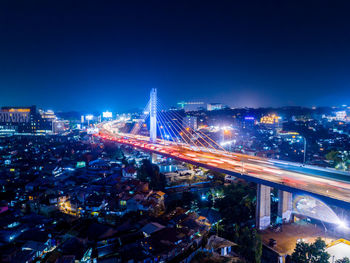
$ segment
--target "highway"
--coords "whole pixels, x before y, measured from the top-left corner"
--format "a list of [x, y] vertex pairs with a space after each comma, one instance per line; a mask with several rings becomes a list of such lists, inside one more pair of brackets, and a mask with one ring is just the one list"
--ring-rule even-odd
[[117, 123], [105, 123], [100, 126], [100, 131], [99, 136], [105, 139], [114, 141], [148, 151], [214, 170], [273, 187], [296, 193], [306, 193], [311, 194], [329, 203], [342, 206], [350, 209], [350, 174], [344, 172], [340, 172], [314, 167], [303, 167], [299, 164], [275, 160], [271, 160], [253, 156], [216, 150], [209, 151], [208, 149], [194, 149], [187, 145], [159, 139], [154, 144], [149, 142], [149, 137], [138, 135], [128, 134], [119, 132]]

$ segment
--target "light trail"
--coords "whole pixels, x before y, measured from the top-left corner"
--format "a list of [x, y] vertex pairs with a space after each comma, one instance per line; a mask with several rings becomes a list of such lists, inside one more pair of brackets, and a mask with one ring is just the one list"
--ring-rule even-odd
[[[151, 151], [163, 155], [208, 168], [219, 169], [224, 172], [235, 176], [243, 175], [247, 178], [253, 180], [258, 180], [276, 185], [283, 186], [313, 194], [315, 194], [320, 197], [326, 197], [333, 200], [339, 200], [350, 204], [350, 174], [347, 180], [343, 180], [335, 179], [330, 176], [325, 176], [314, 170], [307, 169], [296, 165], [289, 165], [285, 167], [280, 167], [281, 163], [290, 164], [286, 162], [277, 162], [243, 154], [225, 152], [217, 150], [215, 152], [211, 152], [204, 148], [193, 149], [184, 143], [180, 143], [158, 139], [156, 144], [149, 143], [149, 137], [140, 135], [127, 134], [119, 132], [120, 125], [109, 123], [101, 125], [99, 137], [142, 149]], [[297, 168], [298, 170], [292, 170]]]

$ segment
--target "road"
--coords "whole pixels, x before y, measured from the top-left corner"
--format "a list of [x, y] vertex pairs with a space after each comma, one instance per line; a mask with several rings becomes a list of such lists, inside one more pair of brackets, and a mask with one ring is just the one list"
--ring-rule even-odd
[[199, 149], [194, 149], [187, 145], [167, 141], [159, 139], [153, 144], [149, 142], [149, 137], [137, 135], [122, 133], [118, 131], [118, 125], [111, 123], [106, 123], [100, 126], [100, 131], [99, 136], [105, 139], [114, 141], [148, 151], [211, 169], [273, 187], [292, 192], [309, 193], [327, 202], [344, 207], [350, 208], [350, 177], [347, 173], [334, 171], [315, 167], [303, 167], [299, 164], [268, 159], [236, 153], [227, 152], [218, 150]]

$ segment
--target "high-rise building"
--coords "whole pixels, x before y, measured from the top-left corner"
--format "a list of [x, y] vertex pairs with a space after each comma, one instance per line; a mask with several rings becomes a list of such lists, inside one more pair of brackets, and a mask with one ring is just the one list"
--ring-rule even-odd
[[0, 134], [38, 134], [43, 133], [52, 132], [52, 123], [53, 119], [51, 113], [42, 116], [40, 112], [36, 110], [36, 106], [29, 107], [2, 107], [0, 111]]

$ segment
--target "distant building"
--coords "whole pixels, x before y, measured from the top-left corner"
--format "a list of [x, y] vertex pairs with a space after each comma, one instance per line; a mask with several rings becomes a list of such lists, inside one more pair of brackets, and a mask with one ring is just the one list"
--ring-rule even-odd
[[208, 111], [219, 110], [223, 109], [223, 104], [219, 103], [208, 103], [207, 105], [207, 109]]
[[59, 120], [55, 120], [52, 125], [52, 129], [53, 133], [58, 134], [63, 132], [67, 129], [68, 125], [66, 121]]
[[339, 121], [346, 121], [347, 117], [347, 115], [346, 111], [337, 111], [336, 114], [336, 120]]
[[183, 125], [185, 128], [189, 128], [188, 127], [194, 130], [197, 130], [198, 126], [197, 125], [197, 117], [195, 116], [187, 116], [183, 118]]
[[186, 112], [191, 111], [196, 111], [204, 108], [204, 102], [178, 102], [180, 103], [176, 103], [178, 104], [180, 109], [182, 109]]
[[44, 113], [36, 110], [36, 106], [32, 106], [30, 107], [2, 107], [0, 111], [0, 134], [34, 134], [47, 133], [52, 132], [52, 122], [53, 120], [51, 112]]
[[57, 119], [56, 115], [55, 114], [52, 110], [45, 111], [41, 109], [38, 110], [38, 111], [42, 118], [46, 120], [52, 120], [50, 121]]
[[273, 125], [279, 123], [280, 117], [274, 114], [262, 116], [260, 119], [260, 123], [263, 124]]
[[241, 124], [242, 128], [253, 128], [255, 124], [255, 117], [251, 116], [245, 116], [242, 120]]
[[111, 120], [113, 116], [112, 112], [106, 111], [102, 113], [103, 120]]
[[281, 128], [282, 126], [282, 119], [281, 117], [276, 115], [277, 114], [270, 114], [268, 115], [262, 116], [260, 119], [260, 125], [261, 125], [266, 128], [269, 129], [273, 130], [274, 132], [278, 132], [282, 130]]

